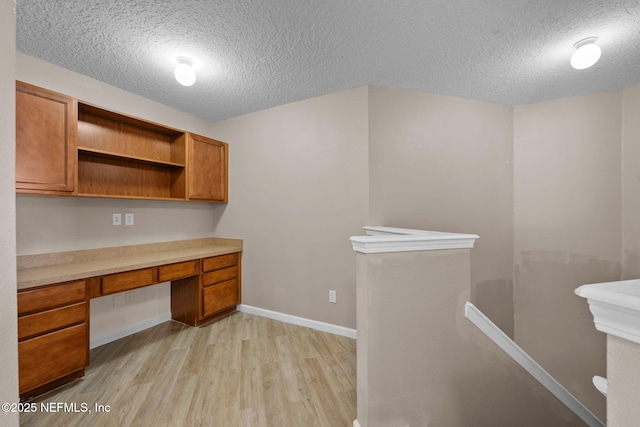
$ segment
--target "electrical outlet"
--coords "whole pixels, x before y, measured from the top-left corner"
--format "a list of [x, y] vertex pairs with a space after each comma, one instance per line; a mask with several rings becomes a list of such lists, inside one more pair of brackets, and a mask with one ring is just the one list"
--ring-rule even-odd
[[134, 303], [135, 301], [135, 292], [131, 291], [124, 294], [125, 296], [125, 305], [129, 305]]
[[134, 214], [132, 213], [125, 213], [125, 225], [134, 225]]
[[332, 303], [336, 303], [337, 301], [337, 295], [335, 290], [329, 290], [329, 302]]
[[125, 305], [125, 295], [120, 293], [113, 296], [113, 308], [117, 308], [121, 307]]
[[116, 226], [121, 225], [121, 214], [119, 213], [113, 213], [112, 216], [112, 225]]

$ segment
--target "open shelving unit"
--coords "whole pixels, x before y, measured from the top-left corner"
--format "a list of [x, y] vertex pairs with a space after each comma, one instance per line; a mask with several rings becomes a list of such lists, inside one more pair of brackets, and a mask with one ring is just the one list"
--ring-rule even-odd
[[228, 144], [223, 142], [99, 107], [71, 97], [17, 81], [16, 113], [17, 131], [17, 148], [16, 189], [18, 193], [94, 197], [216, 202], [228, 202]]
[[186, 136], [184, 132], [139, 119], [115, 113], [88, 104], [78, 103], [78, 178], [77, 193], [82, 196], [123, 197], [184, 200], [186, 196]]

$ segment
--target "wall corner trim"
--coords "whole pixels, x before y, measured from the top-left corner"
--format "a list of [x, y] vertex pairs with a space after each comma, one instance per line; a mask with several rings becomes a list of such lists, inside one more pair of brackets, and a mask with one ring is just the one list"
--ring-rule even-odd
[[357, 330], [337, 325], [300, 317], [247, 305], [242, 304], [238, 306], [238, 310], [242, 312], [272, 319], [301, 326], [307, 327], [321, 331], [354, 339], [357, 339]]
[[354, 251], [367, 254], [370, 253], [379, 253], [434, 250], [451, 249], [468, 249], [473, 248], [475, 240], [479, 238], [478, 235], [431, 231], [378, 226], [365, 226], [366, 236], [354, 236], [350, 238]]
[[591, 427], [605, 427], [605, 424], [601, 421], [585, 406], [579, 401], [573, 395], [502, 331], [476, 307], [468, 301], [465, 305], [465, 317], [468, 319], [479, 329], [548, 390], [587, 424]]

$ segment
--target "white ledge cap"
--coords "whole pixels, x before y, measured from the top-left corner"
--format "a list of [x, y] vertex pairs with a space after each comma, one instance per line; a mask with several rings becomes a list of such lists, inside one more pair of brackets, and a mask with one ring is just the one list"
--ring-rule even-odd
[[367, 236], [354, 236], [350, 238], [353, 248], [356, 252], [367, 253], [375, 253], [453, 249], [458, 249], [473, 248], [476, 239], [480, 236], [469, 234], [452, 233], [376, 226], [368, 226], [364, 228]]
[[594, 317], [594, 322], [597, 330], [640, 344], [640, 279], [584, 285], [575, 290], [576, 294], [588, 300], [590, 310]]

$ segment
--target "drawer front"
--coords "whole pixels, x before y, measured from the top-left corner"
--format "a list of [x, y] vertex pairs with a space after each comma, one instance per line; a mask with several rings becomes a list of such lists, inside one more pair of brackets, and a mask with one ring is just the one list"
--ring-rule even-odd
[[209, 286], [218, 283], [230, 280], [236, 278], [238, 274], [238, 266], [234, 266], [206, 273], [205, 273], [202, 280], [203, 286]]
[[83, 302], [75, 304], [20, 317], [18, 319], [18, 337], [20, 340], [52, 331], [76, 324], [86, 322], [86, 303]]
[[193, 276], [199, 273], [198, 268], [198, 260], [183, 262], [159, 267], [159, 282], [163, 282], [186, 277]]
[[86, 300], [86, 289], [85, 280], [38, 289], [18, 293], [18, 314], [21, 315], [45, 310], [61, 306], [84, 301]]
[[235, 306], [239, 303], [238, 280], [234, 279], [208, 287], [203, 290], [203, 318], [207, 317], [220, 311]]
[[206, 272], [221, 269], [227, 267], [233, 266], [238, 264], [238, 253], [234, 253], [232, 254], [224, 255], [203, 259], [203, 272]]
[[114, 274], [102, 277], [101, 282], [101, 290], [103, 295], [125, 291], [153, 284], [153, 273], [152, 268], [148, 268], [129, 272], [127, 272]]
[[31, 339], [23, 341], [18, 344], [19, 368], [19, 388], [21, 394], [25, 392], [85, 368], [87, 360], [87, 327], [85, 323]]

